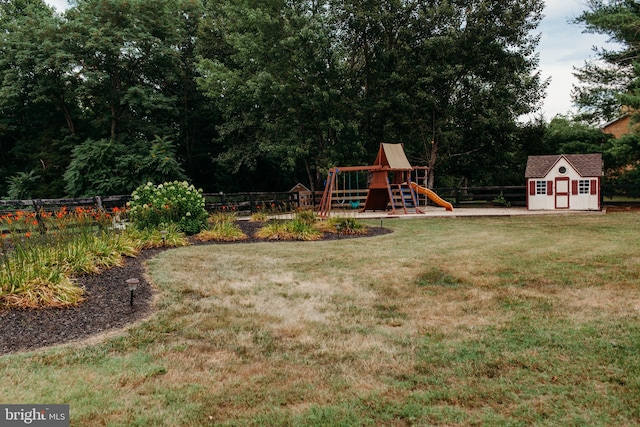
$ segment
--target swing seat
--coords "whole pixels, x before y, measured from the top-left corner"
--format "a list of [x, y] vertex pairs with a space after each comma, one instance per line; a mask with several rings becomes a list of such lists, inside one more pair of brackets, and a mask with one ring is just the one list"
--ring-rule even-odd
[[351, 201], [350, 203], [352, 208], [355, 209], [359, 208], [360, 204], [360, 202], [358, 201]]

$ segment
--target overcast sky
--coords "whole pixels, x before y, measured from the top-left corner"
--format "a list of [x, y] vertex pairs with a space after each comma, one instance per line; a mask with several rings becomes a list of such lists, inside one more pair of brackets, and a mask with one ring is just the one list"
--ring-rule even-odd
[[[586, 60], [593, 57], [593, 46], [605, 46], [607, 38], [601, 35], [587, 34], [582, 34], [582, 27], [568, 22], [585, 10], [585, 0], [546, 0], [545, 16], [538, 29], [542, 36], [538, 50], [540, 54], [540, 68], [543, 78], [552, 77], [542, 111], [545, 119], [549, 120], [558, 114], [565, 114], [573, 111], [570, 96], [572, 86], [576, 81], [572, 74], [574, 67], [582, 67]], [[50, 4], [54, 6], [60, 11], [64, 10], [67, 6], [67, 0], [45, 0]]]
[[573, 67], [582, 67], [587, 59], [594, 58], [593, 46], [603, 47], [607, 45], [608, 36], [582, 33], [583, 27], [570, 22], [585, 10], [585, 0], [546, 0], [545, 15], [538, 29], [542, 35], [538, 50], [540, 57], [540, 69], [544, 78], [551, 77], [551, 83], [547, 90], [547, 96], [545, 100], [543, 109], [545, 118], [549, 120], [557, 114], [564, 114], [574, 110], [570, 98], [571, 88], [577, 81], [573, 76]]

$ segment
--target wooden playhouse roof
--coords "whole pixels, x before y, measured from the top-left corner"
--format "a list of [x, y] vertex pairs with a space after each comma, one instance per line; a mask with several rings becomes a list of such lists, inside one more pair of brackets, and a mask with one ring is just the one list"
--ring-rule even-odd
[[554, 166], [561, 158], [565, 158], [570, 165], [575, 169], [578, 174], [584, 177], [603, 176], [603, 165], [602, 154], [597, 153], [595, 154], [569, 154], [551, 155], [529, 156], [527, 162], [525, 174], [525, 178], [540, 178], [545, 177]]
[[384, 169], [397, 170], [411, 170], [413, 169], [408, 160], [404, 151], [402, 144], [381, 143], [378, 154], [374, 163], [374, 165], [383, 167]]

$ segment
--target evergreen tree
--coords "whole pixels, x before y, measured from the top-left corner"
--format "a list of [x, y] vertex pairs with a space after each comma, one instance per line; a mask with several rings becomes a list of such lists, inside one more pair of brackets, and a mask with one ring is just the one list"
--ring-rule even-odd
[[580, 83], [573, 91], [573, 99], [580, 108], [580, 119], [599, 124], [617, 117], [621, 114], [621, 107], [640, 109], [640, 92], [639, 81], [640, 73], [638, 57], [638, 51], [640, 47], [640, 35], [637, 30], [640, 20], [640, 4], [633, 0], [589, 0], [587, 3], [588, 9], [574, 21], [585, 26], [585, 32], [592, 33], [606, 34], [615, 47], [611, 50], [603, 48], [596, 49], [597, 59], [586, 63], [575, 74]]
[[606, 150], [605, 165], [614, 172], [610, 174], [610, 182], [640, 183], [640, 135], [637, 131], [637, 124], [640, 119], [640, 33], [637, 29], [640, 25], [640, 4], [634, 0], [589, 0], [588, 5], [589, 9], [576, 19], [577, 23], [585, 25], [585, 31], [608, 35], [616, 46], [615, 50], [600, 48], [598, 52], [599, 63], [588, 63], [576, 73], [581, 85], [573, 89], [574, 100], [581, 109], [582, 115], [578, 117], [593, 124], [599, 124], [625, 114], [632, 115], [632, 133], [623, 137], [611, 141], [611, 146]]

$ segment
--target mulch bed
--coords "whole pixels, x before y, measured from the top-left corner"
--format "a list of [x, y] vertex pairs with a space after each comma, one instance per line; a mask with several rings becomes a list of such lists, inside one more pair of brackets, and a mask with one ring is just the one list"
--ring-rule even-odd
[[[99, 274], [80, 276], [76, 281], [85, 288], [85, 300], [77, 307], [61, 309], [21, 310], [13, 309], [0, 311], [0, 354], [5, 354], [31, 350], [39, 348], [88, 338], [92, 336], [122, 328], [146, 317], [153, 312], [153, 286], [146, 280], [145, 261], [158, 254], [161, 250], [144, 250], [136, 258], [127, 258], [122, 267], [115, 267]], [[323, 240], [332, 240], [372, 236], [386, 234], [392, 231], [379, 227], [371, 227], [366, 235], [355, 236], [345, 235], [325, 234]], [[260, 224], [243, 221], [237, 222], [249, 238], [242, 243], [260, 241], [253, 236]], [[140, 282], [134, 294], [133, 305], [131, 305], [131, 295], [125, 280], [130, 278], [138, 278]]]

